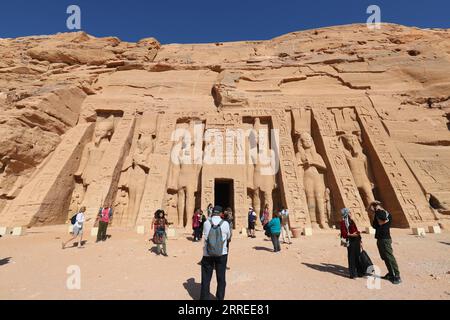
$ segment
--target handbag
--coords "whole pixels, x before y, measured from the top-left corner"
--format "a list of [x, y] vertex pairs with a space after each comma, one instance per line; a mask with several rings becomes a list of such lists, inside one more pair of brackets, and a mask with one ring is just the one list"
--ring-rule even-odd
[[367, 271], [373, 264], [369, 256], [365, 250], [362, 250], [360, 254], [359, 259], [360, 265], [364, 273], [367, 273]]

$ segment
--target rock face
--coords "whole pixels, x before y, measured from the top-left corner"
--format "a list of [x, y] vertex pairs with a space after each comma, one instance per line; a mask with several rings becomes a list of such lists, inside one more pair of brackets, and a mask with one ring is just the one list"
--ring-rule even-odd
[[236, 229], [246, 225], [248, 208], [258, 211], [289, 208], [291, 228], [314, 227], [328, 228], [340, 220], [340, 208], [349, 207], [360, 226], [369, 226], [371, 215], [366, 209], [368, 202], [379, 199], [392, 214], [394, 227], [450, 225], [450, 31], [409, 28], [385, 23], [381, 30], [368, 30], [365, 25], [351, 25], [291, 33], [271, 40], [206, 44], [160, 45], [156, 39], [148, 38], [135, 43], [123, 42], [116, 38], [95, 38], [83, 32], [0, 40], [0, 226], [14, 227], [62, 223], [84, 204], [89, 217], [95, 218], [99, 206], [110, 203], [116, 213], [112, 224], [126, 227], [149, 226], [154, 212], [161, 207], [178, 227], [190, 228], [192, 212], [198, 207], [205, 209], [210, 202], [233, 209]]

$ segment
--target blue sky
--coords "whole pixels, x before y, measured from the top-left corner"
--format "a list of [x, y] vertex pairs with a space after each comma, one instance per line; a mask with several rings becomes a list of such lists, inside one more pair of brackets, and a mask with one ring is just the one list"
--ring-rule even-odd
[[391, 0], [368, 1], [364, 0], [278, 0], [186, 0], [182, 1], [168, 0], [44, 0], [3, 0], [0, 9], [0, 37], [14, 37], [41, 34], [50, 34], [69, 31], [66, 26], [66, 10], [69, 5], [76, 4], [80, 6], [82, 15], [82, 30], [96, 36], [116, 36], [125, 41], [136, 41], [145, 37], [153, 36], [163, 43], [191, 43], [248, 40], [264, 40], [293, 31], [336, 25], [363, 22], [367, 20], [366, 8], [372, 4], [380, 5], [382, 21], [420, 27], [450, 28], [450, 0], [427, 0], [423, 1]]

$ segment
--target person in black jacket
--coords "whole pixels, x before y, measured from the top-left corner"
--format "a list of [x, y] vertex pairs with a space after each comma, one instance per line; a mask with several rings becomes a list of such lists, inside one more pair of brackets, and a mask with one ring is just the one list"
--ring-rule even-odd
[[392, 215], [382, 207], [381, 202], [375, 201], [369, 205], [369, 209], [374, 213], [374, 218], [372, 224], [373, 228], [376, 230], [375, 237], [377, 240], [377, 245], [381, 258], [385, 263], [389, 273], [382, 278], [389, 280], [394, 284], [401, 284], [400, 272], [395, 258], [393, 252], [392, 245], [392, 241], [390, 233], [390, 229], [392, 222]]

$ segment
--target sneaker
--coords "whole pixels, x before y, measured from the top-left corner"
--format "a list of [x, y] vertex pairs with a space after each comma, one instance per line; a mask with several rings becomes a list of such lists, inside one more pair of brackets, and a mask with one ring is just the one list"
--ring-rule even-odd
[[402, 281], [400, 277], [394, 277], [392, 281], [392, 283], [397, 285], [398, 284], [402, 283]]

